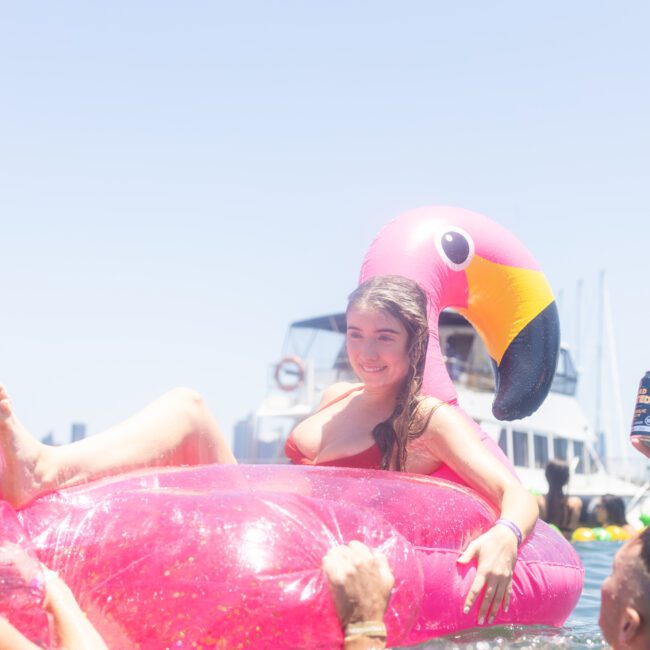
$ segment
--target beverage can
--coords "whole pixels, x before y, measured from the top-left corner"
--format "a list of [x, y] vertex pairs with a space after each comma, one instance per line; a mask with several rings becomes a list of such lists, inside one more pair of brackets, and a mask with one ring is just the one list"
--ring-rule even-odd
[[640, 381], [633, 418], [631, 430], [631, 435], [650, 435], [650, 371], [648, 371]]

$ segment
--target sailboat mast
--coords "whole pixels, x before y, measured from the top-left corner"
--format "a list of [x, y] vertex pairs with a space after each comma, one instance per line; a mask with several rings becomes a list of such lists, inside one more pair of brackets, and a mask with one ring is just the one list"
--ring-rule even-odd
[[580, 353], [581, 333], [581, 320], [582, 298], [583, 281], [580, 279], [577, 284], [576, 297], [576, 314], [575, 337], [576, 366], [579, 370], [581, 361]]
[[618, 358], [610, 295], [606, 284], [604, 284], [603, 293], [604, 321], [607, 339], [607, 348], [612, 387], [610, 392], [613, 402], [615, 421], [613, 432], [614, 444], [612, 446], [618, 460], [617, 474], [624, 476], [628, 475], [627, 458], [625, 442], [627, 438], [625, 431], [622, 403], [621, 387], [618, 370]]
[[601, 452], [603, 464], [607, 467], [607, 444], [605, 439], [601, 430], [602, 387], [603, 327], [603, 306], [604, 280], [605, 272], [601, 270], [599, 276], [598, 306], [597, 321], [598, 330], [597, 339], [596, 366], [595, 409], [594, 429]]

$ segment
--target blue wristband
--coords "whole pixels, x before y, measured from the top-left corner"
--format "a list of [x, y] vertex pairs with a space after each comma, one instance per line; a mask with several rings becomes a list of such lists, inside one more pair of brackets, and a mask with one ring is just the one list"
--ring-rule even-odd
[[514, 533], [516, 537], [518, 542], [518, 546], [522, 545], [523, 540], [523, 536], [521, 531], [519, 527], [511, 520], [504, 518], [500, 518], [496, 520], [495, 525], [503, 525], [510, 529]]

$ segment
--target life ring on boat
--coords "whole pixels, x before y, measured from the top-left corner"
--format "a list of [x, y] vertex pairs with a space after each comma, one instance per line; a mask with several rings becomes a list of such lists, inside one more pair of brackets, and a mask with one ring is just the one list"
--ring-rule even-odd
[[[342, 634], [321, 566], [322, 558], [333, 545], [357, 539], [385, 553], [396, 578], [386, 618], [389, 646], [410, 645], [477, 625], [478, 604], [465, 616], [462, 605], [476, 573], [476, 563], [461, 566], [456, 559], [469, 542], [491, 527], [498, 516], [493, 506], [467, 487], [431, 477], [358, 469], [277, 465], [208, 466], [143, 471], [69, 488], [39, 498], [17, 512], [24, 538], [32, 540], [41, 562], [61, 575], [109, 647], [157, 650], [168, 647], [329, 648], [342, 646]], [[574, 547], [540, 521], [519, 549], [509, 612], [499, 611], [494, 624], [534, 624], [562, 626], [581, 594], [583, 570]], [[314, 633], [314, 616], [320, 621]]]
[[[276, 365], [274, 375], [275, 380], [279, 388], [284, 391], [289, 392], [296, 390], [304, 383], [305, 375], [305, 369], [301, 359], [296, 356], [287, 356], [280, 360]], [[287, 376], [294, 378], [290, 381], [285, 378]]]

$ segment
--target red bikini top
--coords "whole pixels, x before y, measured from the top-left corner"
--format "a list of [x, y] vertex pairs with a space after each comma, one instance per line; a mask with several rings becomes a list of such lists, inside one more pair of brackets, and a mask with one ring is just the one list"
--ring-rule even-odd
[[[288, 437], [285, 444], [285, 454], [291, 463], [299, 465], [322, 466], [329, 466], [346, 467], [368, 469], [381, 469], [382, 456], [378, 446], [374, 444], [360, 453], [336, 459], [330, 461], [318, 462], [308, 458], [298, 449], [294, 441], [292, 433]], [[340, 401], [354, 392], [362, 390], [364, 386], [357, 386], [337, 397], [320, 408], [317, 412], [321, 411]]]

